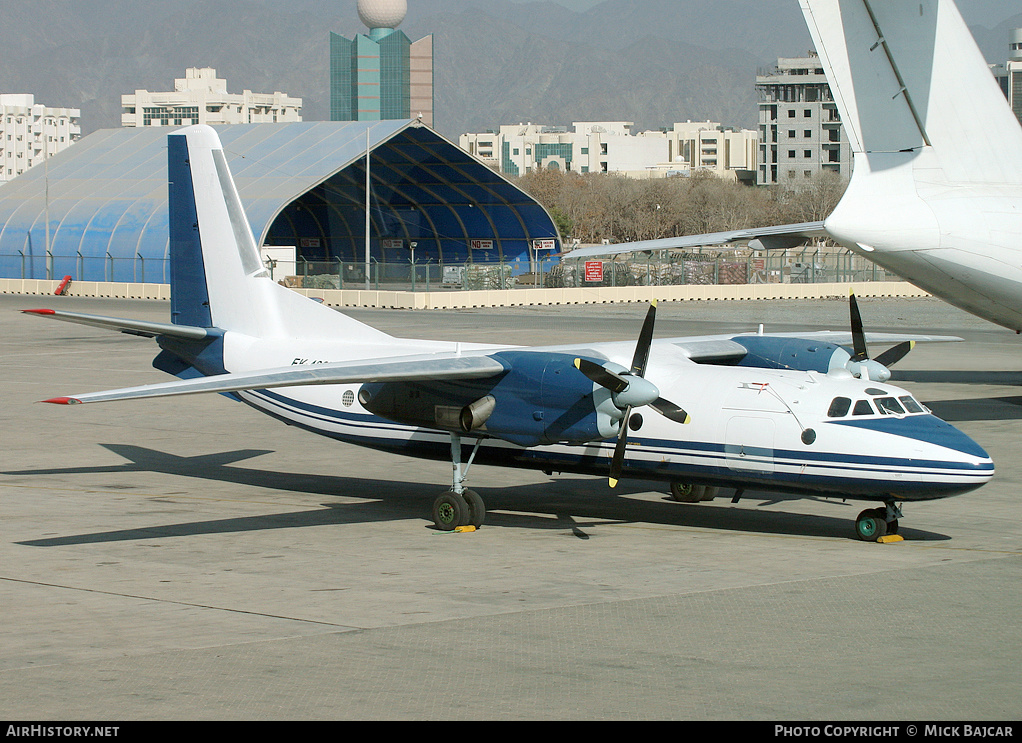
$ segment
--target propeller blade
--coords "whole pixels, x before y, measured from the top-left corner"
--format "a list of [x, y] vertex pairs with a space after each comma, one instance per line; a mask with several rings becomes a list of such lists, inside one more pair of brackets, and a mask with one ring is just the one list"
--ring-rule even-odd
[[649, 355], [654, 329], [657, 300], [652, 300], [646, 316], [636, 345], [631, 368], [631, 373], [640, 376], [644, 376]]
[[914, 348], [915, 341], [905, 341], [894, 346], [878, 355], [874, 360], [887, 368], [898, 362]]
[[616, 373], [600, 365], [583, 358], [576, 358], [574, 363], [576, 367], [580, 371], [593, 382], [616, 394], [621, 392], [627, 388], [629, 383], [627, 379]]
[[861, 317], [854, 294], [850, 292], [849, 298], [850, 318], [851, 332], [853, 340], [853, 349], [854, 353], [851, 359], [852, 362], [861, 362], [869, 359]]
[[659, 413], [669, 419], [682, 424], [687, 424], [692, 420], [687, 412], [675, 404], [663, 398], [659, 398], [649, 405]]
[[618, 484], [623, 467], [623, 463], [627, 440], [629, 419], [631, 414], [631, 407], [626, 409], [625, 414], [622, 420], [617, 442], [610, 467], [609, 481], [609, 485], [612, 489]]

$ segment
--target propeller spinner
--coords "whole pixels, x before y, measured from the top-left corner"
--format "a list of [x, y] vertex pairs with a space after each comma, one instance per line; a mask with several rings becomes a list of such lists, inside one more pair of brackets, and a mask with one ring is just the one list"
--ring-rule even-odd
[[913, 341], [902, 342], [883, 352], [874, 359], [870, 359], [867, 348], [862, 320], [854, 293], [850, 291], [849, 298], [850, 321], [853, 343], [853, 353], [846, 366], [855, 377], [866, 378], [879, 382], [886, 382], [890, 377], [890, 371], [888, 367], [900, 360], [915, 346]]
[[575, 366], [592, 381], [611, 392], [614, 403], [623, 413], [614, 454], [611, 462], [609, 482], [611, 487], [615, 487], [621, 474], [627, 441], [628, 424], [634, 407], [650, 406], [663, 416], [686, 425], [690, 420], [688, 413], [675, 404], [661, 397], [657, 387], [644, 378], [654, 331], [656, 304], [655, 299], [650, 305], [636, 344], [630, 371], [620, 373], [588, 360], [579, 358], [575, 360]]

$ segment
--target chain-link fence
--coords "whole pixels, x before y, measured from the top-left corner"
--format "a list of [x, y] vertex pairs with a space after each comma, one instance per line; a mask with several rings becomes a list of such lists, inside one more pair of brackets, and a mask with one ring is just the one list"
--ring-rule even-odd
[[[368, 283], [370, 289], [417, 291], [492, 290], [521, 288], [662, 285], [701, 285], [779, 283], [815, 283], [902, 280], [863, 257], [841, 248], [811, 248], [770, 251], [704, 249], [691, 252], [663, 251], [604, 259], [573, 258], [570, 252], [560, 257], [527, 262], [481, 263], [447, 263], [430, 260], [414, 262], [369, 262]], [[108, 254], [104, 257], [0, 255], [0, 275], [10, 278], [37, 279], [59, 279], [69, 275], [75, 280], [146, 283], [169, 283], [169, 261], [164, 259], [118, 258]], [[290, 273], [268, 263], [273, 280], [293, 288], [326, 289], [363, 289], [367, 286], [366, 265], [358, 261], [309, 261], [299, 258]]]
[[[661, 251], [653, 254], [609, 259], [573, 259], [569, 253], [558, 259], [543, 259], [530, 266], [519, 263], [394, 263], [370, 262], [368, 286], [372, 289], [423, 291], [657, 285], [706, 285], [772, 283], [815, 283], [902, 280], [868, 260], [844, 249], [813, 248], [804, 250], [764, 251], [707, 250], [692, 252]], [[366, 286], [365, 264], [349, 262], [308, 262], [299, 260], [296, 266], [297, 276], [273, 277], [295, 288], [334, 289], [360, 289]]]

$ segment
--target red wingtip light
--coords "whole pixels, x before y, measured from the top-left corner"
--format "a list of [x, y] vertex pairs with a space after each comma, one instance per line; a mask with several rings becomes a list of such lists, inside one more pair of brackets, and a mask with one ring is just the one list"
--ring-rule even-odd
[[68, 405], [80, 404], [81, 401], [77, 399], [69, 397], [58, 397], [41, 401], [47, 403], [53, 404]]
[[29, 310], [22, 310], [23, 313], [43, 315], [51, 315], [56, 314], [55, 310], [49, 309], [33, 309]]

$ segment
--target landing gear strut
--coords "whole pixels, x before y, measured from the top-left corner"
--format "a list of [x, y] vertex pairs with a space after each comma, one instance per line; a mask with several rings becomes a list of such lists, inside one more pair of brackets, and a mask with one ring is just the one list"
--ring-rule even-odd
[[460, 526], [472, 526], [478, 529], [485, 520], [485, 505], [481, 497], [474, 491], [464, 487], [469, 469], [481, 444], [481, 439], [477, 439], [467, 463], [462, 468], [461, 459], [461, 435], [451, 432], [452, 485], [451, 489], [441, 494], [435, 501], [433, 507], [433, 519], [435, 527], [442, 531], [451, 531]]
[[855, 524], [856, 535], [859, 539], [865, 541], [877, 541], [887, 535], [897, 535], [899, 527], [899, 518], [903, 516], [899, 507], [892, 502], [888, 502], [885, 507], [865, 510], [858, 515]]

